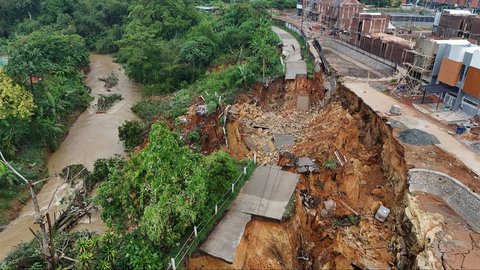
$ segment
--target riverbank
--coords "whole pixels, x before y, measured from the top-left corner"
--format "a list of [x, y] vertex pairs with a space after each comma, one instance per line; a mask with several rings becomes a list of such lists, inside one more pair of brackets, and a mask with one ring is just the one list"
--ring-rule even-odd
[[[117, 93], [122, 95], [123, 100], [115, 104], [107, 113], [97, 114], [93, 106], [96, 102], [96, 98], [91, 102], [90, 107], [79, 116], [73, 124], [66, 137], [57, 150], [48, 159], [49, 180], [37, 194], [42, 211], [46, 209], [54, 194], [53, 204], [49, 212], [53, 213], [65, 206], [61, 204], [62, 197], [69, 192], [67, 186], [57, 175], [63, 168], [71, 164], [82, 164], [91, 170], [96, 159], [108, 157], [118, 154], [123, 155], [124, 149], [118, 137], [118, 128], [125, 121], [137, 118], [130, 108], [141, 98], [140, 88], [127, 78], [121, 65], [113, 62], [113, 58], [108, 55], [91, 54], [90, 59], [90, 72], [87, 76], [85, 82], [92, 90], [91, 94], [94, 98], [100, 94], [107, 94], [103, 82], [97, 79], [106, 76], [113, 72], [117, 74], [119, 79], [118, 84], [110, 93]], [[20, 212], [19, 216], [8, 225], [0, 234], [0, 260], [4, 259], [8, 252], [19, 243], [32, 240], [33, 236], [29, 230], [35, 228], [33, 223], [34, 215], [32, 203], [28, 202]], [[98, 213], [94, 213], [91, 224], [79, 224], [82, 228], [100, 232], [103, 232], [103, 225]]]

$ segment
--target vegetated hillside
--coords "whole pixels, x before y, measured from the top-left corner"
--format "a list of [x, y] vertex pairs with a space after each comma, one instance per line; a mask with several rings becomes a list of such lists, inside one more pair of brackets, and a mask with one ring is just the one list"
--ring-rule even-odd
[[[193, 2], [180, 0], [172, 1], [106, 1], [99, 3], [87, 0], [74, 2], [49, 0], [35, 1], [28, 7], [8, 1], [2, 12], [8, 12], [1, 22], [3, 39], [9, 58], [4, 81], [13, 89], [22, 89], [14, 99], [25, 98], [20, 111], [8, 110], [0, 121], [0, 125], [11, 130], [0, 129], [1, 149], [19, 170], [30, 179], [38, 179], [44, 172], [43, 153], [46, 146], [53, 150], [63, 137], [75, 115], [87, 107], [90, 100], [88, 88], [84, 86], [80, 69], [88, 65], [88, 50], [108, 52], [118, 51], [117, 56], [131, 80], [145, 85], [144, 93], [147, 98], [132, 108], [142, 118], [142, 122], [128, 122], [118, 131], [132, 157], [124, 163], [114, 159], [96, 163], [92, 174], [83, 180], [90, 190], [95, 183], [105, 181], [98, 187], [98, 196], [94, 201], [102, 206], [104, 219], [113, 232], [100, 237], [90, 233], [55, 235], [56, 246], [67, 245], [57, 266], [85, 269], [104, 267], [128, 269], [164, 267], [179, 241], [210, 213], [206, 210], [239, 174], [239, 164], [222, 151], [205, 156], [186, 146], [198, 149], [191, 143], [197, 141], [195, 134], [177, 136], [175, 126], [192, 104], [200, 105], [203, 114], [212, 114], [235, 100], [237, 94], [247, 90], [256, 83], [281, 74], [282, 69], [278, 47], [280, 40], [272, 31], [267, 11], [247, 4], [221, 5], [221, 13], [208, 14], [195, 10]], [[40, 254], [37, 240], [19, 247], [5, 259], [2, 266], [9, 268], [47, 267], [45, 260]], [[9, 190], [21, 191], [20, 183], [2, 181], [1, 192], [7, 192], [5, 198], [15, 198]], [[14, 179], [2, 166], [0, 178]], [[167, 120], [168, 124], [152, 124], [160, 118]], [[16, 12], [22, 13], [19, 17], [12, 16]]]

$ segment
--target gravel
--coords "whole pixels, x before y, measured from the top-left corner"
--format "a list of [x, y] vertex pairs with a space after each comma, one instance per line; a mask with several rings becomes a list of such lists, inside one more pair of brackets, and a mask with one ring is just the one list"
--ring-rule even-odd
[[402, 131], [399, 134], [399, 138], [402, 142], [414, 145], [429, 145], [436, 144], [440, 143], [438, 139], [434, 136], [430, 134], [420, 130], [416, 129], [410, 129]]

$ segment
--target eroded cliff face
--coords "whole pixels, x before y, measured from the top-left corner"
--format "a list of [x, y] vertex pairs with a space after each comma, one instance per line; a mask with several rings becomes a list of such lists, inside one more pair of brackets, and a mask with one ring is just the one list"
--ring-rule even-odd
[[[324, 101], [325, 93], [319, 83], [303, 78], [295, 81], [283, 82], [275, 80], [267, 87], [261, 87], [240, 98], [234, 106], [239, 115], [227, 124], [229, 146], [228, 150], [238, 158], [250, 157], [255, 151], [259, 163], [274, 164], [288, 168], [297, 157], [310, 157], [320, 168], [320, 172], [301, 175], [295, 194], [296, 201], [288, 219], [280, 223], [253, 219], [248, 225], [240, 244], [233, 264], [228, 264], [205, 255], [189, 260], [189, 268], [298, 268], [313, 269], [369, 267], [378, 268], [397, 267], [403, 269], [410, 268], [417, 249], [416, 240], [411, 235], [412, 226], [405, 214], [405, 205], [407, 168], [403, 156], [404, 150], [392, 133], [391, 127], [355, 95], [343, 86], [338, 85], [337, 96], [328, 104]], [[271, 142], [273, 135], [278, 133], [291, 134], [296, 139], [293, 145], [276, 149]], [[384, 224], [373, 218], [380, 204], [389, 208], [393, 211]], [[309, 96], [310, 109], [303, 111], [296, 110], [297, 96]], [[336, 207], [326, 207], [325, 201], [335, 201]], [[334, 169], [325, 165], [333, 160], [335, 164]], [[312, 204], [304, 203], [307, 197]]]
[[[451, 267], [460, 259], [446, 256], [447, 242], [439, 240], [445, 227], [444, 215], [432, 214], [432, 200], [418, 199], [408, 194], [407, 172], [415, 161], [404, 159], [412, 156], [412, 150], [398, 141], [391, 126], [351, 91], [340, 84], [333, 99], [327, 104], [324, 91], [319, 83], [304, 78], [287, 82], [278, 79], [273, 81], [267, 86], [258, 86], [250, 92], [240, 97], [233, 107], [238, 114], [227, 125], [228, 151], [238, 159], [249, 158], [256, 153], [259, 164], [275, 164], [295, 172], [294, 162], [299, 157], [310, 157], [321, 170], [314, 173], [302, 174], [294, 195], [295, 201], [285, 220], [279, 223], [263, 220], [254, 219], [248, 223], [238, 248], [234, 262], [230, 264], [201, 253], [188, 261], [188, 268], [257, 268], [348, 269], [371, 268], [424, 269]], [[276, 134], [291, 134], [294, 138], [294, 145], [276, 148], [271, 139]], [[374, 216], [380, 205], [388, 207], [392, 211], [385, 223], [377, 221]], [[298, 96], [309, 96], [309, 110], [302, 111], [295, 108]], [[460, 258], [467, 258], [471, 249], [465, 248]], [[335, 207], [326, 205], [335, 201]]]

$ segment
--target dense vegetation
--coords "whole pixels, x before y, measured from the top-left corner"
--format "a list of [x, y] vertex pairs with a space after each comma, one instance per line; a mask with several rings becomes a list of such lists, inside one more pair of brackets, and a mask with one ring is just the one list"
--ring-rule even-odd
[[[29, 179], [39, 178], [45, 168], [43, 158], [44, 148], [55, 150], [74, 116], [86, 108], [91, 100], [88, 87], [83, 84], [82, 68], [88, 65], [88, 51], [115, 52], [118, 61], [122, 63], [130, 79], [144, 85], [144, 99], [131, 109], [141, 117], [143, 121], [127, 121], [119, 130], [120, 138], [131, 155], [128, 160], [116, 158], [97, 160], [94, 171], [83, 178], [86, 190], [90, 191], [99, 183], [97, 196], [94, 200], [102, 209], [102, 218], [113, 231], [102, 236], [89, 233], [58, 235], [59, 246], [64, 240], [69, 242], [66, 255], [76, 260], [75, 269], [157, 269], [166, 267], [167, 259], [196, 224], [212, 214], [214, 205], [240, 173], [240, 163], [221, 151], [205, 156], [190, 149], [179, 136], [162, 123], [153, 123], [156, 119], [167, 118], [171, 120], [186, 113], [188, 108], [200, 99], [210, 113], [216, 111], [220, 103], [232, 103], [237, 95], [254, 84], [280, 74], [282, 69], [278, 47], [280, 40], [272, 31], [268, 13], [260, 7], [284, 7], [294, 5], [294, 1], [259, 1], [252, 4], [219, 4], [222, 8], [218, 14], [203, 13], [195, 8], [195, 3], [189, 0], [133, 0], [129, 1], [113, 0], [102, 1], [84, 0], [0, 0], [0, 37], [9, 57], [7, 66], [0, 70], [0, 148]], [[45, 268], [46, 264], [38, 253], [38, 243], [32, 240], [7, 257], [3, 266], [10, 268]], [[12, 198], [22, 187], [3, 165], [0, 169], [0, 202], [3, 197]], [[188, 135], [187, 142], [199, 141], [198, 130]], [[148, 134], [148, 143], [141, 149], [137, 148]], [[62, 262], [60, 267], [68, 267], [72, 262]]]

